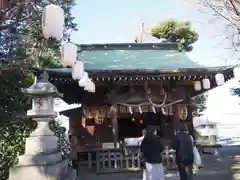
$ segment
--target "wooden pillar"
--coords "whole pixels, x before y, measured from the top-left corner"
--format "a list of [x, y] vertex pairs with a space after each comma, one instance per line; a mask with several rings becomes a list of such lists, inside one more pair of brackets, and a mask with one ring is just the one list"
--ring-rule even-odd
[[174, 132], [174, 134], [179, 127], [180, 127], [181, 123], [179, 116], [179, 112], [177, 111], [179, 111], [178, 106], [178, 104], [173, 104], [173, 118]]
[[118, 129], [117, 114], [117, 110], [116, 108], [112, 106], [110, 109], [110, 115], [109, 113], [111, 121], [112, 131], [114, 145], [115, 149], [117, 147], [118, 139]]
[[192, 107], [188, 105], [187, 110], [188, 108], [188, 117], [187, 118], [188, 122], [188, 126], [189, 132], [193, 137], [195, 140], [195, 135], [194, 131], [193, 122]]

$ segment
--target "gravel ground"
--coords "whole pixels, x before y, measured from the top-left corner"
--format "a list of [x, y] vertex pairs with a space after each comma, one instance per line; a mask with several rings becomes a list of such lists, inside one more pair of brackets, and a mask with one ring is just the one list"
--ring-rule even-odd
[[[194, 180], [240, 180], [240, 146], [235, 146], [231, 147], [225, 147], [221, 149], [219, 157], [215, 157], [211, 155], [205, 155], [203, 158], [204, 168], [199, 171], [195, 176]], [[117, 173], [119, 174], [97, 175], [83, 175], [83, 174], [79, 176], [79, 180], [140, 180], [140, 176], [139, 173]], [[169, 180], [179, 180], [179, 178], [176, 172], [174, 172], [166, 175], [166, 179]]]

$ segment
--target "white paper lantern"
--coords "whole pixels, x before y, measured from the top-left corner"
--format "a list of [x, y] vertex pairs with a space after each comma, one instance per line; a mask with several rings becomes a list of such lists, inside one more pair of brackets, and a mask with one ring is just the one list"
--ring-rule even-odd
[[84, 72], [83, 76], [79, 81], [78, 83], [80, 87], [85, 87], [87, 84], [89, 80], [88, 73], [86, 72]]
[[59, 6], [52, 4], [45, 6], [43, 10], [42, 21], [42, 30], [43, 36], [47, 39], [49, 39], [51, 37], [55, 38], [57, 40], [61, 40], [63, 36], [64, 26], [64, 10]]
[[51, 37], [51, 33], [50, 32], [49, 27], [45, 26], [43, 27], [42, 28], [42, 33], [45, 39], [49, 39]]
[[90, 86], [89, 91], [89, 92], [94, 93], [95, 91], [95, 85], [91, 80], [90, 83], [89, 88]]
[[203, 84], [203, 89], [210, 89], [210, 80], [207, 78], [205, 78], [202, 80]]
[[75, 80], [79, 80], [83, 77], [84, 73], [84, 69], [83, 62], [79, 61], [77, 61], [72, 68], [72, 78]]
[[95, 91], [95, 85], [92, 81], [92, 80], [88, 78], [88, 80], [86, 86], [85, 85], [84, 90], [89, 92], [94, 93]]
[[225, 83], [225, 79], [223, 74], [219, 73], [218, 72], [215, 76], [216, 84], [219, 86], [223, 85]]
[[87, 81], [86, 85], [84, 86], [84, 90], [89, 91], [90, 91], [91, 87], [91, 79], [88, 78]]
[[201, 82], [199, 81], [195, 81], [194, 83], [194, 87], [195, 91], [200, 91], [201, 89]]
[[240, 79], [240, 67], [235, 67], [233, 70], [233, 72], [235, 79], [239, 81]]
[[76, 45], [72, 43], [67, 43], [69, 42], [65, 43], [64, 44], [62, 48], [62, 57], [63, 65], [65, 66], [69, 66], [73, 67], [77, 60], [77, 53], [78, 49]]

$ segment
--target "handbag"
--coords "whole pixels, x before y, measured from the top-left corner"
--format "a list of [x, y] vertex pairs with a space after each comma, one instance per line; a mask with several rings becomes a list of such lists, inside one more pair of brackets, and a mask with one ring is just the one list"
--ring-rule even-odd
[[194, 161], [194, 165], [199, 166], [203, 165], [202, 164], [202, 162], [200, 154], [197, 148], [196, 147], [196, 146], [193, 147]]
[[202, 162], [200, 154], [196, 146], [195, 145], [193, 137], [191, 135], [191, 139], [193, 144], [193, 153], [194, 159], [193, 163], [194, 165], [200, 167], [198, 166], [202, 166]]

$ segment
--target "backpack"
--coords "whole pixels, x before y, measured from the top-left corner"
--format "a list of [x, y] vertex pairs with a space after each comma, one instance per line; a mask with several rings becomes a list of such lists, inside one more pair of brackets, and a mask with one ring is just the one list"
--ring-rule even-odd
[[179, 133], [177, 136], [178, 142], [176, 151], [176, 155], [177, 161], [178, 161], [187, 165], [189, 164], [193, 164], [194, 157], [193, 150], [193, 143], [192, 139], [190, 135], [186, 133]]

